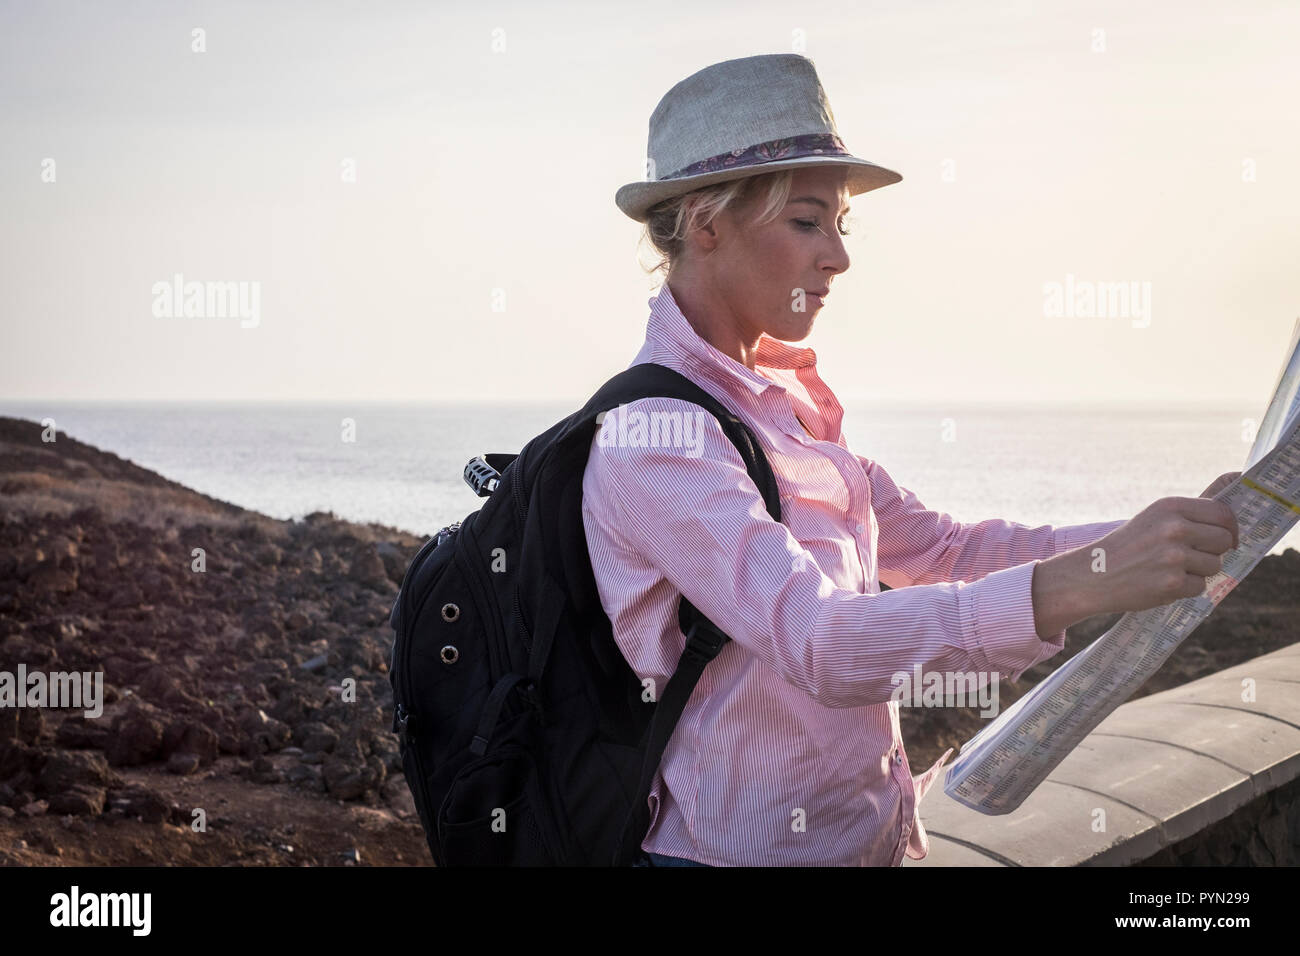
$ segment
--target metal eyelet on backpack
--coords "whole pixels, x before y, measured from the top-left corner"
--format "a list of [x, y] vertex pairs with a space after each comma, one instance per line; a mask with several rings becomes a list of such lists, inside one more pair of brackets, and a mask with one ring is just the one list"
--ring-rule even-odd
[[441, 612], [443, 619], [449, 622], [453, 622], [458, 619], [460, 612], [458, 606], [453, 603], [448, 603], [443, 605]]
[[453, 664], [459, 659], [459, 651], [454, 645], [446, 645], [441, 649], [440, 654], [441, 660], [446, 664]]

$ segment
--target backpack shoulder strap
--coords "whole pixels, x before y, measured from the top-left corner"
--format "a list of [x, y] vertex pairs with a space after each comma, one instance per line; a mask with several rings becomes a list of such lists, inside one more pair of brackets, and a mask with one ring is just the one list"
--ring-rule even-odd
[[779, 492], [769, 463], [751, 430], [730, 410], [697, 384], [677, 371], [656, 363], [642, 363], [633, 366], [614, 376], [601, 387], [574, 418], [575, 425], [592, 421], [601, 413], [642, 398], [661, 397], [680, 399], [703, 407], [715, 417], [745, 463], [747, 471], [762, 495], [768, 511], [777, 522], [781, 520]]
[[[682, 595], [679, 604], [679, 624], [687, 639], [681, 658], [658, 703], [646, 732], [645, 752], [637, 790], [638, 799], [629, 816], [613, 861], [614, 865], [627, 865], [637, 856], [648, 825], [648, 794], [665, 748], [704, 669], [730, 638]], [[700, 406], [713, 414], [744, 461], [748, 473], [759, 490], [774, 521], [781, 521], [779, 492], [769, 462], [752, 432], [739, 418], [704, 389], [676, 371], [656, 363], [638, 364], [611, 378], [573, 419], [588, 428], [599, 413], [642, 398], [665, 397], [680, 399]]]

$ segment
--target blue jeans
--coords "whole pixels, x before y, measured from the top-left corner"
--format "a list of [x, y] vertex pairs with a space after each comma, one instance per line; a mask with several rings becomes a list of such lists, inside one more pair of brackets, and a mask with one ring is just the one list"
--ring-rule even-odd
[[672, 866], [683, 867], [687, 866], [706, 867], [711, 866], [697, 861], [644, 851], [649, 858], [649, 862], [639, 861], [633, 866], [667, 867]]

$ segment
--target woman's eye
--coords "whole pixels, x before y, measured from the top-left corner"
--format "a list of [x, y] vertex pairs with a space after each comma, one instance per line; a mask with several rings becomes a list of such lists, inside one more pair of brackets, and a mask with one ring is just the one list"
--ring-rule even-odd
[[[813, 220], [794, 220], [805, 231], [820, 230], [820, 222]], [[847, 236], [851, 234], [850, 230], [841, 222], [839, 228], [840, 236]]]

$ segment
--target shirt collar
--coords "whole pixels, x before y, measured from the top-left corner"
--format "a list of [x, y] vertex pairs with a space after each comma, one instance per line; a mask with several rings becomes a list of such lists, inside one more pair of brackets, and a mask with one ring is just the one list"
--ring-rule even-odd
[[[650, 314], [647, 325], [647, 341], [653, 341], [717, 377], [743, 385], [757, 396], [771, 387], [784, 391], [784, 387], [722, 352], [701, 337], [682, 313], [668, 285], [665, 281], [656, 295], [649, 300]], [[812, 348], [795, 346], [762, 333], [755, 355], [755, 365], [775, 369], [798, 369], [815, 366], [816, 354]]]

